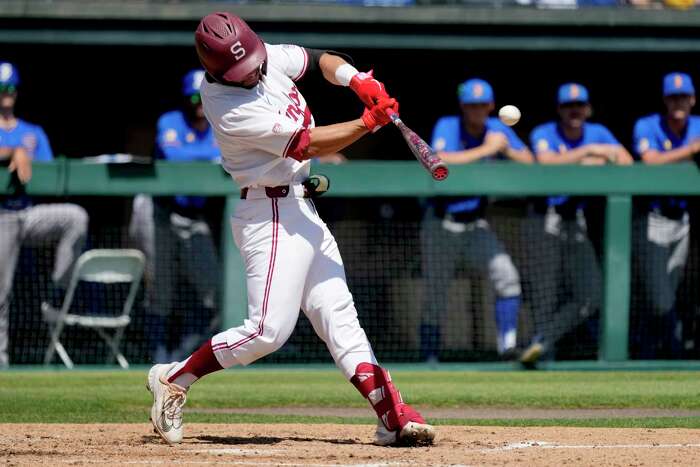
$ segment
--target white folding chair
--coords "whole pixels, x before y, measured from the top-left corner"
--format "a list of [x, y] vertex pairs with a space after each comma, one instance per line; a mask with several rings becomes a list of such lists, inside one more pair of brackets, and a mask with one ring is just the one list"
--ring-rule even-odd
[[[125, 357], [119, 350], [119, 345], [125, 329], [130, 322], [130, 314], [144, 269], [145, 257], [141, 251], [133, 249], [94, 249], [85, 252], [78, 258], [60, 310], [45, 302], [42, 303], [42, 314], [50, 329], [50, 343], [45, 355], [44, 364], [50, 364], [56, 352], [67, 368], [73, 368], [73, 363], [59, 339], [65, 326], [79, 326], [95, 330], [105, 341], [111, 352], [108, 358], [109, 363], [114, 357], [122, 368], [127, 369], [129, 365]], [[71, 312], [71, 306], [77, 286], [80, 281], [94, 283], [109, 284], [130, 283], [128, 294], [119, 315], [106, 313], [85, 315], [78, 310]], [[108, 329], [115, 330], [111, 335], [106, 330]]]

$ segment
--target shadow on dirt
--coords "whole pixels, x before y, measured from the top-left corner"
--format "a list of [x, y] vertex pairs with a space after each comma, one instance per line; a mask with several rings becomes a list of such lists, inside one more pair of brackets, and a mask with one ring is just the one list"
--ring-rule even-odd
[[271, 445], [280, 443], [285, 441], [302, 442], [317, 442], [333, 444], [348, 445], [359, 445], [368, 444], [355, 439], [329, 439], [305, 437], [278, 437], [256, 436], [245, 437], [237, 436], [216, 436], [207, 435], [203, 436], [196, 436], [189, 439], [203, 443], [229, 445], [244, 445], [248, 444], [255, 445]]

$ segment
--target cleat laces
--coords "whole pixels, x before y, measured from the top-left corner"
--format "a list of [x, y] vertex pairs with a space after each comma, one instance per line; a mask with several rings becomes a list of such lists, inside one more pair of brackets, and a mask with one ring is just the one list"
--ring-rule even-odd
[[168, 394], [163, 404], [163, 415], [164, 421], [169, 421], [170, 423], [165, 425], [173, 428], [178, 429], [182, 426], [182, 409], [186, 401], [186, 395], [187, 391], [183, 388], [173, 383], [169, 383], [166, 379], [161, 378], [160, 382], [166, 386]]

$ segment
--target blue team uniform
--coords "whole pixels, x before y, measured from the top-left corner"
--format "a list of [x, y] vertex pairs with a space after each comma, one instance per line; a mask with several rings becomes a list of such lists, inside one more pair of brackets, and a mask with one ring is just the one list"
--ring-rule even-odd
[[[466, 131], [459, 116], [447, 116], [439, 119], [433, 131], [432, 142], [432, 147], [439, 151], [452, 152], [475, 148], [483, 144], [486, 134], [490, 132], [504, 133], [512, 149], [521, 150], [527, 148], [512, 129], [496, 118], [487, 118], [485, 132], [479, 137], [475, 138]], [[483, 205], [483, 197], [472, 197], [448, 203], [445, 209], [445, 213], [456, 215], [474, 213]], [[481, 161], [494, 160], [506, 160], [504, 156], [499, 154]]]
[[[11, 129], [6, 129], [0, 128], [0, 146], [11, 147], [23, 147], [34, 162], [47, 162], [53, 160], [53, 153], [47, 135], [40, 126], [18, 119], [15, 127]], [[14, 210], [23, 209], [31, 206], [31, 200], [24, 192], [23, 186], [18, 188], [14, 194], [6, 198], [0, 202], [0, 207]]]
[[0, 128], [0, 138], [5, 138], [9, 141], [13, 142], [13, 147], [21, 146], [25, 149], [34, 162], [39, 161], [43, 162], [53, 160], [53, 153], [48, 139], [45, 132], [40, 126], [18, 119], [17, 124], [13, 129], [6, 129]]
[[[500, 354], [515, 349], [521, 289], [519, 275], [512, 261], [502, 245], [488, 226], [482, 226], [456, 236], [440, 225], [437, 231], [432, 230], [429, 222], [422, 246], [424, 257], [433, 259], [439, 257], [445, 244], [451, 253], [444, 261], [424, 260], [423, 269], [431, 299], [426, 303], [421, 330], [421, 343], [424, 355], [434, 354], [437, 344], [436, 338], [440, 314], [447, 308], [446, 298], [448, 294], [446, 288], [450, 283], [457, 261], [461, 256], [469, 266], [487, 275], [496, 294], [494, 305], [494, 316], [497, 327], [497, 347]], [[526, 149], [525, 145], [511, 129], [495, 118], [488, 118], [483, 134], [475, 138], [466, 131], [459, 116], [446, 116], [438, 120], [433, 132], [432, 143], [437, 151], [460, 151], [481, 146], [489, 132], [498, 132], [504, 134], [512, 148], [518, 150]], [[432, 201], [438, 218], [446, 214], [454, 221], [464, 223], [475, 221], [482, 215], [481, 210], [484, 203], [482, 197], [450, 198]], [[467, 95], [471, 104], [474, 94], [485, 102], [493, 102], [492, 90], [488, 84], [480, 80], [471, 80], [460, 86], [460, 92]], [[505, 159], [502, 155], [495, 155], [481, 161]], [[503, 262], [493, 262], [497, 258], [502, 258]], [[437, 244], [440, 251], [433, 250]]]
[[[163, 159], [176, 162], [209, 161], [217, 159], [220, 155], [220, 150], [216, 144], [213, 131], [209, 126], [205, 132], [199, 132], [188, 124], [182, 111], [177, 110], [166, 113], [159, 118], [157, 128], [157, 157]], [[175, 196], [175, 203], [184, 208], [200, 208], [204, 206], [205, 198], [192, 196]]]
[[[648, 150], [655, 150], [661, 152], [672, 150], [689, 144], [694, 140], [700, 138], [700, 116], [695, 116], [691, 115], [688, 120], [684, 134], [679, 137], [674, 134], [668, 127], [665, 118], [659, 114], [654, 114], [639, 119], [636, 123], [634, 129], [634, 150], [637, 156], [641, 158], [642, 153]], [[653, 208], [683, 210], [687, 209], [687, 200], [678, 198], [664, 198], [663, 200], [659, 199], [653, 200], [650, 205]]]
[[[561, 129], [557, 122], [549, 122], [538, 126], [532, 132], [530, 138], [532, 147], [535, 153], [536, 158], [539, 152], [547, 151], [551, 151], [555, 153], [561, 153], [588, 144], [608, 144], [621, 145], [615, 137], [605, 126], [595, 123], [584, 123], [582, 136], [579, 140], [573, 141], [567, 139]], [[554, 196], [548, 198], [547, 203], [551, 206], [561, 206], [569, 200], [569, 196]]]

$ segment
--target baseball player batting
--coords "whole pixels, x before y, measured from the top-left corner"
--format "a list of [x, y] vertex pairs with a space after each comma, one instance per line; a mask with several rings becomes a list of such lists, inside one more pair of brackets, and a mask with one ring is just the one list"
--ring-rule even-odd
[[[248, 316], [243, 325], [215, 335], [184, 361], [155, 365], [149, 371], [147, 385], [153, 396], [151, 419], [155, 429], [167, 443], [178, 443], [183, 439], [182, 410], [189, 386], [206, 374], [236, 365], [247, 365], [281, 347], [293, 331], [301, 308], [345, 376], [371, 404], [378, 416], [375, 444], [382, 445], [432, 443], [436, 431], [412, 408], [403, 402], [387, 371], [379, 366], [367, 337], [359, 323], [352, 296], [346, 283], [343, 263], [334, 238], [308, 198], [314, 195], [313, 186], [305, 182], [309, 176], [310, 158], [339, 151], [368, 133], [376, 131], [391, 122], [389, 112], [398, 112], [398, 103], [387, 94], [383, 85], [369, 74], [361, 73], [334, 52], [308, 49], [292, 45], [272, 45], [264, 43], [241, 18], [229, 13], [213, 13], [203, 18], [195, 33], [196, 50], [207, 73], [200, 90], [206, 116], [214, 130], [222, 155], [222, 165], [241, 188], [241, 199], [230, 221], [235, 241], [244, 259], [247, 274]], [[367, 106], [360, 119], [315, 128], [312, 114], [296, 84], [306, 76], [320, 73], [334, 85], [349, 86]]]

